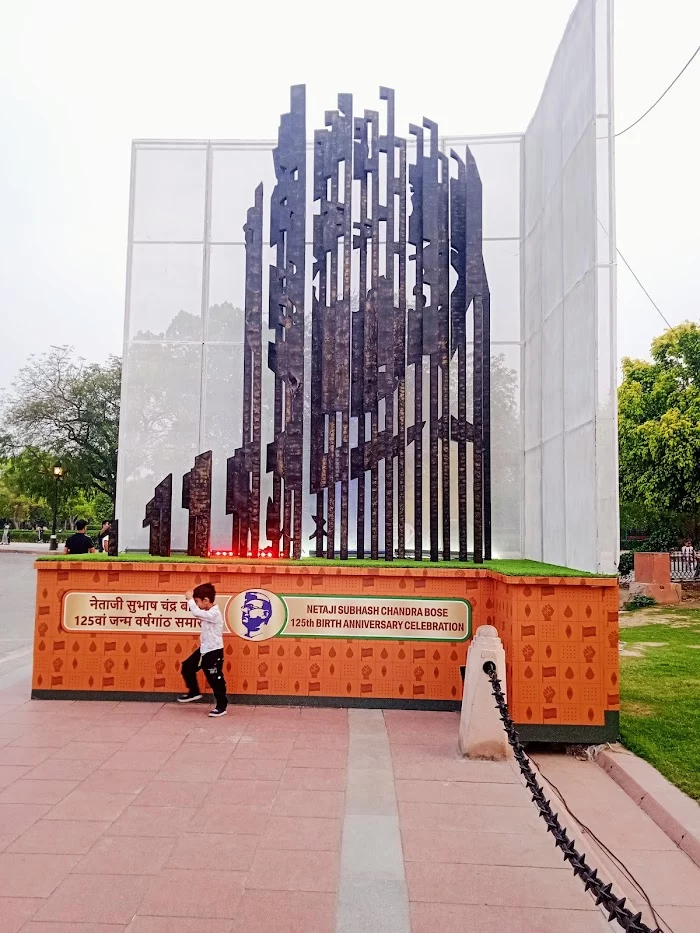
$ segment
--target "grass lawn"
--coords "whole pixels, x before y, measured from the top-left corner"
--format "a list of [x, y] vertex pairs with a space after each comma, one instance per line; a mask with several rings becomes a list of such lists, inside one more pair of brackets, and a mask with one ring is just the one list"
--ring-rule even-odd
[[394, 568], [437, 569], [445, 570], [464, 569], [489, 569], [509, 576], [552, 577], [586, 577], [595, 575], [569, 568], [527, 560], [490, 560], [478, 565], [472, 562], [461, 562], [457, 560], [433, 562], [426, 560], [418, 562], [413, 560], [375, 561], [367, 559], [331, 560], [313, 557], [303, 558], [299, 561], [277, 558], [240, 559], [216, 557], [206, 558], [189, 557], [183, 554], [174, 554], [167, 558], [153, 556], [140, 552], [132, 552], [113, 557], [100, 553], [84, 555], [68, 555], [57, 553], [39, 556], [38, 561], [78, 561], [105, 562], [109, 561], [141, 563], [214, 563], [218, 564], [261, 563], [265, 564], [276, 563], [290, 565], [314, 566], [325, 567], [329, 566]]
[[[700, 802], [700, 611], [677, 608], [664, 610], [646, 610], [644, 620], [652, 624], [622, 628], [620, 638], [626, 645], [626, 651], [640, 652], [641, 657], [621, 657], [621, 736], [626, 747], [649, 762], [684, 792]], [[663, 643], [656, 647], [643, 643]]]

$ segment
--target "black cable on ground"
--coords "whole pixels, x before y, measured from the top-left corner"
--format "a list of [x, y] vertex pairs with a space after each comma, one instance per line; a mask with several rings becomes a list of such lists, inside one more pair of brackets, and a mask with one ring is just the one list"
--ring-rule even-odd
[[608, 920], [615, 920], [626, 933], [664, 933], [658, 926], [653, 930], [643, 922], [641, 911], [634, 916], [626, 904], [626, 899], [617, 897], [612, 891], [612, 883], [604, 885], [603, 880], [598, 877], [597, 870], [588, 865], [584, 855], [580, 853], [559, 821], [536, 778], [509, 713], [494, 662], [488, 661], [482, 667], [491, 682], [493, 695], [511, 747], [532, 799], [553, 836], [556, 846], [562, 851], [565, 861], [569, 863], [575, 875], [583, 881], [586, 891], [591, 891], [596, 900], [596, 905], [602, 905], [609, 914]]

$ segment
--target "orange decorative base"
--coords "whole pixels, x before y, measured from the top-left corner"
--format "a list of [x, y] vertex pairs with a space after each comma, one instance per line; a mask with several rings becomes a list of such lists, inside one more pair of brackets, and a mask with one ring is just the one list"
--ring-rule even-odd
[[[467, 601], [471, 607], [471, 634], [482, 624], [496, 625], [506, 650], [509, 706], [514, 720], [523, 726], [523, 737], [549, 736], [558, 741], [575, 740], [579, 727], [601, 740], [613, 729], [619, 704], [617, 581], [612, 578], [511, 578], [490, 570], [297, 566], [256, 562], [221, 564], [38, 562], [33, 691], [37, 697], [65, 696], [166, 695], [182, 692], [181, 663], [198, 644], [197, 633], [187, 628], [186, 611], [166, 623], [157, 606], [175, 609], [175, 597], [202, 582], [212, 582], [223, 599], [251, 590], [304, 598], [310, 603], [332, 596], [367, 606], [367, 599], [409, 606], [425, 600]], [[414, 632], [411, 638], [375, 632], [365, 637], [297, 637], [281, 634], [253, 641], [232, 633], [225, 634], [225, 674], [231, 699], [246, 702], [292, 702], [343, 705], [459, 707], [462, 691], [460, 667], [464, 665], [469, 640], [449, 641], [444, 633], [431, 641]], [[73, 615], [74, 607], [93, 601], [95, 615]], [[165, 631], [148, 630], [157, 624], [173, 626]], [[143, 604], [133, 609], [137, 595], [145, 593]]]

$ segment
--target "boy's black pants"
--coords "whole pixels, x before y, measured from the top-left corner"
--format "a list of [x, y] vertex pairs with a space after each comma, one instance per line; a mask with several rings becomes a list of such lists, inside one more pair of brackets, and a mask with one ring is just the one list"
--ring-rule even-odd
[[209, 684], [212, 688], [218, 709], [225, 709], [228, 705], [226, 684], [223, 674], [223, 664], [224, 658], [223, 649], [207, 652], [203, 656], [198, 648], [182, 663], [181, 672], [189, 693], [193, 695], [200, 693], [197, 675], [197, 670], [201, 667]]

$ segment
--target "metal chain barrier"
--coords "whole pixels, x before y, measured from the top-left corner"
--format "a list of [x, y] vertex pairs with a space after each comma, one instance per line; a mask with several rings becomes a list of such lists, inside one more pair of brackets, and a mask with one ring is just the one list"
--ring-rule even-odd
[[626, 898], [618, 898], [612, 893], [612, 883], [604, 885], [603, 880], [597, 877], [597, 869], [593, 869], [586, 863], [585, 855], [580, 854], [559, 821], [536, 778], [509, 713], [495, 665], [491, 660], [483, 664], [483, 669], [489, 678], [497, 707], [516, 760], [541, 817], [546, 821], [548, 831], [553, 834], [556, 846], [563, 852], [564, 860], [570, 864], [575, 876], [580, 877], [584, 883], [586, 891], [591, 891], [596, 898], [596, 905], [602, 905], [609, 914], [608, 921], [616, 920], [627, 933], [663, 933], [658, 927], [653, 930], [643, 922], [641, 912], [635, 915], [625, 906]]

